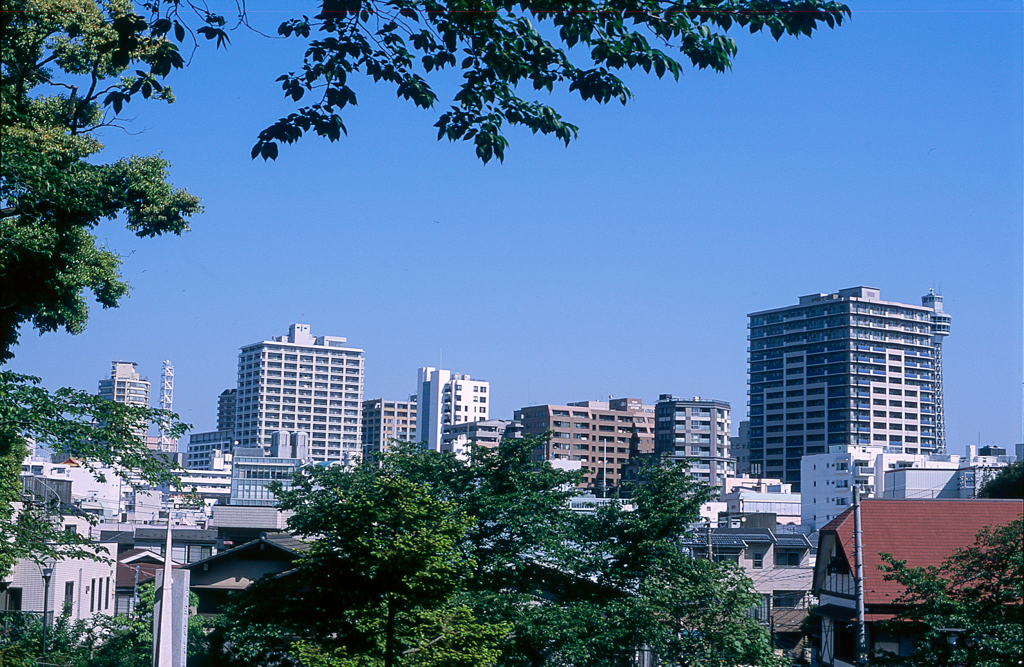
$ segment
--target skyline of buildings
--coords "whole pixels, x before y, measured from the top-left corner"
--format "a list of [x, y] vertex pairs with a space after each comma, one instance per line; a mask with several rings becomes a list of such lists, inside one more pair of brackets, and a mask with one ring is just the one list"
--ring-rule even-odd
[[[881, 445], [911, 455], [940, 453], [941, 371], [936, 350], [949, 330], [950, 318], [942, 309], [942, 298], [931, 290], [919, 306], [882, 301], [877, 288], [859, 287], [801, 297], [798, 305], [750, 313], [750, 417], [742, 422], [734, 450], [729, 402], [659, 395], [657, 417], [646, 414], [626, 425], [598, 424], [596, 412], [573, 422], [572, 408], [655, 412], [639, 399], [569, 402], [564, 405], [526, 406], [514, 411], [512, 433], [531, 435], [552, 431], [552, 441], [538, 459], [579, 461], [584, 473], [584, 488], [603, 494], [620, 486], [635, 458], [654, 453], [692, 462], [691, 475], [715, 487], [737, 472], [779, 478], [800, 492], [801, 458], [826, 453], [836, 444]], [[192, 434], [184, 463], [200, 470], [235, 447], [261, 446], [266, 453], [277, 434], [306, 434], [311, 460], [353, 462], [365, 451], [380, 451], [391, 440], [422, 442], [432, 451], [463, 451], [474, 438], [489, 443], [507, 422], [484, 429], [464, 425], [490, 421], [490, 383], [440, 368], [418, 368], [417, 393], [404, 402], [382, 398], [351, 404], [363, 388], [363, 350], [347, 346], [345, 337], [313, 336], [308, 324], [292, 324], [287, 335], [240, 348], [237, 388], [224, 390], [218, 398], [218, 432]]]

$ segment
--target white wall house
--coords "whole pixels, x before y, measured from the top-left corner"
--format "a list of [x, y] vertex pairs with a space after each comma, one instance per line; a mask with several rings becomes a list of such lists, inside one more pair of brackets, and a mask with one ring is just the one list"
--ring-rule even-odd
[[25, 560], [17, 562], [7, 580], [8, 586], [0, 598], [0, 606], [5, 610], [42, 613], [44, 608], [44, 592], [48, 592], [46, 606], [50, 622], [68, 605], [71, 620], [86, 619], [98, 614], [113, 615], [115, 611], [115, 559], [117, 551], [115, 543], [102, 543], [97, 546], [97, 552], [110, 559], [108, 563], [84, 559], [63, 560], [46, 563], [52, 570], [48, 591], [43, 578], [44, 566]]

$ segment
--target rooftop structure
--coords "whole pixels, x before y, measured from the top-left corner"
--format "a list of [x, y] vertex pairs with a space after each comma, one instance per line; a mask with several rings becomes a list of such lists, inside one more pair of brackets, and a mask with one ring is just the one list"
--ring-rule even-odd
[[[875, 630], [875, 623], [893, 618], [895, 610], [893, 604], [904, 590], [898, 582], [885, 580], [881, 553], [886, 553], [912, 567], [938, 566], [957, 550], [974, 544], [976, 534], [985, 526], [1005, 525], [1022, 516], [1021, 500], [915, 500], [867, 499], [861, 502], [861, 526], [863, 550], [863, 585], [867, 633], [871, 650], [883, 649], [900, 654], [903, 641], [888, 632], [889, 628]], [[856, 617], [855, 592], [854, 515], [851, 507], [820, 530], [813, 589], [821, 603], [815, 613], [823, 618], [821, 662], [839, 667], [854, 667], [853, 621]]]

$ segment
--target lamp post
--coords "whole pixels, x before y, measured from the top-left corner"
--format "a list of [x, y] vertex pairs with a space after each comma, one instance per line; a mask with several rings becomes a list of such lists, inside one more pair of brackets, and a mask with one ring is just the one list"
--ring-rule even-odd
[[43, 612], [42, 619], [43, 622], [41, 644], [41, 655], [45, 656], [47, 649], [48, 610], [49, 590], [51, 580], [53, 573], [53, 568], [51, 564], [45, 563], [41, 571], [44, 584]]
[[955, 652], [959, 644], [960, 635], [967, 631], [963, 628], [938, 628], [937, 631], [943, 635], [948, 645], [949, 655], [949, 663], [952, 664], [955, 656]]

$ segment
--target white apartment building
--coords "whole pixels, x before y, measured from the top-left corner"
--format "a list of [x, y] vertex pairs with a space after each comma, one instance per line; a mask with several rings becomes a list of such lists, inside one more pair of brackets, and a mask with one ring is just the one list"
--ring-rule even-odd
[[193, 470], [213, 470], [217, 457], [222, 458], [233, 450], [234, 431], [226, 430], [190, 434], [185, 457], [185, 468]]
[[418, 370], [417, 381], [417, 417], [416, 440], [432, 451], [440, 451], [443, 440], [443, 428], [448, 425], [485, 420], [489, 419], [489, 382], [471, 379], [470, 375], [454, 374], [448, 370], [423, 367]]
[[467, 458], [469, 455], [470, 443], [492, 448], [498, 447], [503, 439], [521, 437], [519, 425], [512, 421], [494, 419], [448, 425], [443, 428], [441, 451], [447, 453], [454, 453], [460, 458]]
[[749, 314], [749, 462], [753, 473], [782, 478], [801, 493], [801, 457], [826, 453], [831, 445], [885, 446], [912, 454], [945, 453], [942, 407], [941, 343], [949, 331], [950, 318], [942, 309], [942, 297], [932, 292], [922, 298], [922, 306], [881, 300], [879, 289], [861, 286], [826, 294], [800, 296], [798, 304]]
[[847, 509], [852, 501], [852, 489], [854, 485], [860, 486], [865, 497], [883, 498], [886, 494], [887, 472], [905, 469], [921, 469], [944, 470], [954, 472], [965, 464], [959, 455], [937, 455], [908, 454], [900, 447], [878, 446], [835, 445], [830, 447], [828, 453], [804, 456], [801, 463], [801, 475], [803, 482], [801, 494], [801, 523], [819, 529]]
[[347, 346], [346, 338], [331, 336], [313, 337], [308, 324], [291, 324], [288, 335], [243, 346], [238, 356], [238, 383], [236, 400], [235, 438], [240, 448], [262, 447], [268, 451], [276, 431], [306, 432], [309, 436], [311, 458], [322, 461], [353, 460], [361, 455], [361, 425], [364, 378], [363, 350]]
[[151, 386], [149, 380], [136, 372], [137, 362], [112, 361], [111, 378], [99, 380], [99, 396], [108, 400], [124, 404], [149, 407]]

